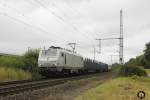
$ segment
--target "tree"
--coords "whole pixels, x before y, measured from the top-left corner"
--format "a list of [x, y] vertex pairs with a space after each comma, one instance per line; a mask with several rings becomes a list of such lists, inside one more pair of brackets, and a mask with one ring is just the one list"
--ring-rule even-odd
[[146, 47], [144, 51], [144, 57], [146, 62], [146, 66], [150, 66], [150, 42], [146, 44]]
[[134, 58], [132, 58], [124, 65], [129, 66], [136, 66], [137, 64], [136, 63], [136, 59]]
[[145, 60], [144, 55], [139, 55], [141, 56], [137, 56], [136, 59], [136, 65], [139, 66], [144, 66], [145, 64]]
[[38, 60], [39, 50], [37, 49], [32, 49], [34, 50], [30, 50], [24, 54], [22, 58], [24, 63], [24, 65], [23, 69], [26, 70], [30, 71], [31, 72], [36, 72], [38, 67], [37, 68], [38, 64]]
[[30, 50], [23, 55], [22, 58], [22, 59], [24, 63], [23, 69], [28, 71], [32, 73], [33, 80], [34, 79], [38, 79], [42, 77], [39, 73], [38, 63], [39, 49], [34, 49]]

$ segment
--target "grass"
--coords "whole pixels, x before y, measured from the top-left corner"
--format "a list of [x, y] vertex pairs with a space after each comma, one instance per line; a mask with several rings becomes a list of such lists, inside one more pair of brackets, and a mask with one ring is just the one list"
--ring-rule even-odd
[[[6, 72], [6, 74], [10, 73], [14, 74], [13, 78], [12, 79], [22, 79], [26, 78], [25, 79], [32, 76], [33, 79], [38, 79], [42, 78], [42, 77], [39, 72], [37, 61], [38, 61], [38, 54], [39, 54], [38, 50], [34, 49], [36, 50], [31, 50], [25, 53], [24, 55], [20, 56], [13, 56], [9, 55], [5, 56], [0, 56], [0, 68], [2, 68], [0, 72], [0, 73], [2, 72]], [[6, 77], [7, 75], [3, 75], [4, 77], [4, 79], [1, 75], [0, 79], [1, 78], [0, 80], [4, 80], [6, 78], [6, 80], [9, 80], [10, 79], [11, 81], [11, 76], [8, 77], [10, 78]], [[12, 70], [12, 72], [10, 71], [6, 71], [6, 69], [8, 69]], [[19, 76], [18, 74], [21, 73], [23, 73]], [[17, 70], [20, 69], [19, 71]], [[24, 72], [27, 71], [29, 72]], [[13, 71], [14, 73], [12, 73]], [[16, 71], [17, 73], [15, 73]], [[18, 75], [14, 75], [16, 74]], [[22, 75], [23, 74], [23, 77]]]
[[21, 68], [23, 66], [23, 62], [21, 58], [22, 57], [16, 56], [0, 56], [0, 66], [8, 67], [13, 68], [11, 67], [16, 68]]
[[77, 100], [141, 100], [137, 98], [137, 95], [138, 91], [142, 91], [141, 90], [145, 92], [146, 93], [146, 97], [142, 100], [150, 100], [150, 78], [140, 77], [135, 76], [131, 77], [124, 77], [116, 78], [106, 82], [103, 84], [89, 90], [76, 98], [74, 99]]
[[148, 73], [146, 74], [150, 74], [150, 69], [145, 69], [145, 71]]
[[31, 73], [23, 71], [24, 70], [11, 68], [4, 67], [0, 67], [0, 82], [8, 81], [15, 80], [31, 79], [32, 77]]

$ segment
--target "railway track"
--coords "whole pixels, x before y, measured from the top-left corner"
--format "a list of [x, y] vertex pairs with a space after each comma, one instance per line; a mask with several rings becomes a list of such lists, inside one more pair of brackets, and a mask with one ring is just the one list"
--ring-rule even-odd
[[31, 90], [30, 91], [43, 88], [45, 87], [58, 85], [61, 84], [62, 84], [69, 81], [80, 80], [80, 79], [89, 78], [100, 75], [103, 76], [101, 75], [109, 74], [109, 72], [104, 72], [106, 73], [100, 73], [87, 75], [83, 75], [71, 77], [66, 78], [54, 79], [48, 79], [35, 81], [29, 80], [18, 81], [8, 82], [0, 83], [0, 97], [3, 97], [9, 95], [16, 94], [27, 91]]

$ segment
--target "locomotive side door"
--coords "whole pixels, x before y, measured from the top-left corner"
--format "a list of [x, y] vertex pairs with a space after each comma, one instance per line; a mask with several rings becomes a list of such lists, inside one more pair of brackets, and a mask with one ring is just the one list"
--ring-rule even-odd
[[65, 62], [65, 66], [67, 63], [66, 58], [66, 54], [65, 56], [65, 60], [64, 58]]

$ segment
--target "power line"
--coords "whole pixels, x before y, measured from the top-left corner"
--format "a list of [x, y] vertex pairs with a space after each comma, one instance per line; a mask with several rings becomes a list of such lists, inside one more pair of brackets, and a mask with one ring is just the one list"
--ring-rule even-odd
[[[21, 23], [31, 28], [31, 27], [40, 31], [44, 33], [49, 33], [47, 32], [41, 28], [38, 27], [28, 23], [24, 22], [24, 21], [11, 16], [8, 14], [4, 12], [0, 12], [0, 14], [5, 16], [16, 21]], [[5, 6], [10, 7], [10, 6], [9, 6], [5, 4], [2, 6], [4, 6], [7, 7]], [[24, 18], [26, 16], [22, 14], [21, 14]], [[13, 8], [11, 6], [11, 10], [12, 9], [15, 9]]]
[[23, 24], [31, 28], [31, 27], [42, 32], [47, 33], [47, 32], [40, 28], [27, 23], [26, 23], [23, 21], [14, 17], [13, 17], [6, 13], [2, 12], [0, 12], [0, 14], [9, 18], [15, 21]]
[[65, 22], [65, 21], [62, 17], [58, 15], [54, 12], [51, 10], [46, 6], [38, 0], [34, 0], [34, 2], [35, 2], [44, 8], [53, 15], [62, 21]]
[[[52, 11], [46, 6], [38, 0], [34, 1], [36, 0], [33, 1], [35, 2], [44, 8], [53, 15], [59, 19], [66, 24], [69, 24], [70, 27], [71, 25], [73, 29], [78, 32], [81, 33], [75, 26], [70, 24], [71, 23], [66, 22], [65, 19], [60, 16], [56, 14], [54, 14], [56, 13]], [[90, 38], [88, 37], [86, 35], [80, 34], [84, 37]], [[32, 2], [32, 4], [33, 4], [33, 3]], [[89, 40], [89, 39], [88, 38], [88, 40]], [[90, 39], [90, 40], [91, 40], [92, 39]]]
[[[66, 24], [67, 24], [72, 27], [75, 31], [82, 33], [82, 32], [79, 31], [78, 28], [71, 24], [67, 22], [66, 21], [65, 19], [58, 15], [47, 7], [46, 5], [42, 3], [38, 0], [34, 0], [34, 2], [38, 3], [40, 5], [44, 8], [49, 12], [51, 12], [49, 13], [53, 15], [62, 21]], [[82, 35], [85, 37], [86, 34]], [[88, 38], [89, 38], [89, 37], [88, 36]]]
[[[35, 3], [41, 6], [49, 12], [51, 12], [49, 13], [55, 16], [55, 17], [64, 22], [66, 21], [62, 18], [63, 17], [56, 15], [58, 14], [54, 14], [56, 13], [52, 11], [44, 5], [44, 4], [37, 0], [34, 0], [34, 2], [37, 2]], [[33, 2], [29, 1], [27, 2], [30, 3], [31, 5], [35, 4]], [[66, 41], [65, 39], [62, 40]], [[56, 34], [55, 33], [55, 35], [56, 35]], [[67, 41], [67, 42], [68, 42], [69, 41]]]
[[[83, 33], [81, 32], [73, 25], [65, 21], [65, 19], [58, 15], [54, 12], [50, 10], [47, 6], [44, 6], [46, 5], [42, 3], [38, 0], [35, 0], [33, 1], [40, 5], [53, 15], [62, 21], [66, 24], [68, 24], [70, 26], [76, 31], [80, 33]], [[92, 40], [88, 37], [87, 36], [87, 34], [83, 34], [85, 35], [81, 34], [82, 36], [89, 38], [88, 41], [90, 39], [92, 43], [93, 47], [94, 45], [94, 44]]]
[[[50, 33], [41, 28], [28, 23], [27, 23], [24, 21], [11, 16], [9, 14], [5, 13], [1, 13], [1, 14], [10, 18], [18, 22], [25, 24], [25, 25], [33, 28], [39, 30], [44, 33]], [[54, 11], [52, 14], [56, 16], [56, 17], [60, 19], [66, 23], [66, 21], [61, 17], [56, 15]], [[72, 25], [70, 26], [73, 26], [74, 30], [76, 30], [76, 31], [81, 33], [76, 27]], [[19, 12], [19, 14], [26, 18], [27, 17], [23, 14]], [[85, 37], [87, 37], [86, 35], [88, 34], [85, 35], [81, 34]], [[46, 6], [45, 10], [47, 8]], [[89, 38], [90, 37], [88, 37], [88, 38]]]
[[76, 8], [75, 10], [72, 6], [71, 7], [67, 1], [64, 1], [67, 6], [68, 4], [68, 7], [72, 9], [72, 10], [78, 14], [80, 14], [80, 13]]
[[[42, 28], [41, 28], [42, 26], [40, 23], [39, 26], [41, 26], [41, 27], [35, 26], [31, 24], [29, 24], [21, 20], [17, 19], [17, 18], [12, 17], [11, 16], [5, 13], [5, 15], [7, 15], [7, 17], [9, 17], [10, 18], [11, 17], [11, 19], [18, 21], [18, 22], [25, 24], [26, 26], [29, 26], [30, 28], [33, 27], [36, 28], [38, 30], [42, 31], [43, 33], [48, 33], [49, 34], [50, 33]], [[8, 5], [4, 4], [1, 3], [2, 6], [7, 7], [16, 11], [18, 14], [25, 18], [28, 19], [28, 20], [31, 19], [28, 16], [26, 16], [23, 14], [18, 10], [16, 8], [13, 8], [13, 7], [9, 6]], [[67, 43], [68, 41], [66, 41], [65, 39], [61, 38], [62, 40], [66, 41]], [[58, 36], [57, 34], [54, 34]], [[60, 37], [59, 37], [60, 38]]]
[[94, 59], [95, 61], [95, 57], [96, 51], [94, 46], [94, 48]]
[[101, 53], [101, 41], [104, 40], [110, 40], [121, 39], [119, 38], [104, 38], [100, 39], [95, 39], [99, 41], [99, 53]]

